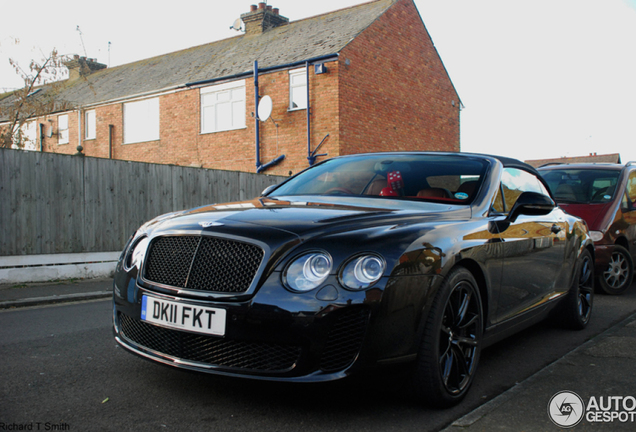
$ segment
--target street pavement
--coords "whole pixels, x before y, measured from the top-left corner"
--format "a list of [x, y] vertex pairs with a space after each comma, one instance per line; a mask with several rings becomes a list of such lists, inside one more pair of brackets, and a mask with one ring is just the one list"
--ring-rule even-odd
[[[577, 431], [620, 430], [636, 430], [636, 312], [625, 319], [501, 394], [448, 426], [443, 432], [466, 432], [509, 430], [520, 431], [538, 431], [571, 429]], [[14, 285], [0, 285], [0, 309], [36, 306], [67, 302], [103, 299], [111, 296], [112, 279], [95, 279]], [[551, 400], [546, 401], [545, 394], [554, 395]]]

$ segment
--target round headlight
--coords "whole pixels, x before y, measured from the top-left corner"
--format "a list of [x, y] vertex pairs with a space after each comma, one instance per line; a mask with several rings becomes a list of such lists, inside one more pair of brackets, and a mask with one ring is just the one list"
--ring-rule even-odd
[[344, 287], [349, 289], [358, 290], [367, 288], [379, 280], [382, 276], [386, 266], [383, 259], [374, 255], [363, 255], [355, 258], [347, 263], [344, 268], [341, 275], [341, 282]]
[[330, 256], [325, 253], [311, 253], [299, 257], [292, 262], [287, 268], [284, 273], [286, 284], [291, 290], [302, 292], [311, 290], [319, 286], [329, 275], [332, 269], [332, 260]]

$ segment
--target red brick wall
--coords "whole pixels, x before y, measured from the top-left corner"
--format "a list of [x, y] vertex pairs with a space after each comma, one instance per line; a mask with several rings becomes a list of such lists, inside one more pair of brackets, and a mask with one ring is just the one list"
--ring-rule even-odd
[[[109, 125], [114, 125], [112, 157], [118, 159], [252, 172], [256, 171], [254, 104], [254, 90], [253, 77], [245, 78], [246, 88], [246, 127], [238, 130], [200, 134], [200, 89], [189, 89], [160, 96], [160, 141], [123, 144], [123, 102], [95, 108], [97, 125], [96, 139], [85, 140], [82, 126], [82, 147], [85, 155], [108, 158], [109, 154]], [[270, 121], [260, 122], [260, 163], [265, 164], [281, 155], [285, 155], [285, 161], [265, 172], [269, 174], [284, 175], [297, 172], [307, 167], [307, 113], [305, 109], [289, 111], [289, 72], [285, 71], [259, 74], [259, 92], [261, 96], [268, 95], [273, 99], [273, 109]], [[330, 73], [317, 75], [310, 66], [311, 138], [312, 149], [316, 147], [326, 135], [330, 135], [318, 153], [327, 153], [331, 156], [338, 155], [338, 94], [337, 89], [338, 67], [336, 61], [327, 64]], [[75, 154], [78, 142], [77, 111], [68, 112], [70, 137], [69, 144], [58, 145], [57, 135], [45, 140], [45, 151], [69, 154]], [[54, 131], [58, 131], [57, 116], [51, 116]]]
[[[51, 137], [45, 136], [43, 141], [43, 151], [66, 154], [73, 154], [77, 153], [78, 140], [77, 131], [78, 120], [77, 117], [77, 111], [69, 111], [62, 113], [49, 115], [43, 118], [41, 118], [36, 122], [44, 124], [45, 135], [47, 130], [52, 126], [53, 133]], [[68, 115], [69, 137], [69, 141], [65, 144], [59, 144], [59, 137], [58, 133], [59, 129], [58, 120], [61, 115]]]
[[401, 0], [355, 39], [341, 52], [340, 59], [341, 70], [340, 93], [342, 154], [389, 150], [411, 150], [460, 151], [459, 128], [459, 99], [412, 0]]
[[[315, 148], [328, 133], [329, 138], [317, 153], [328, 153], [328, 157], [361, 152], [400, 150], [436, 150], [459, 151], [459, 100], [415, 7], [412, 0], [401, 0], [346, 47], [337, 61], [327, 62], [328, 73], [316, 75], [310, 65], [311, 148]], [[240, 130], [200, 134], [200, 91], [197, 87], [160, 95], [160, 141], [123, 144], [123, 102], [96, 107], [97, 132], [94, 140], [81, 139], [85, 155], [108, 158], [109, 152], [109, 125], [114, 125], [112, 157], [117, 159], [252, 172], [256, 172], [253, 77], [246, 77], [246, 127]], [[281, 155], [286, 155], [285, 161], [265, 172], [275, 175], [294, 174], [307, 167], [307, 110], [289, 111], [289, 74], [286, 70], [259, 74], [259, 94], [271, 96], [273, 103], [272, 119], [260, 124], [260, 163], [265, 164]], [[74, 154], [78, 143], [77, 111], [69, 112], [70, 144], [57, 145], [57, 135], [45, 140], [45, 151]], [[54, 128], [57, 132], [57, 116], [51, 116]]]

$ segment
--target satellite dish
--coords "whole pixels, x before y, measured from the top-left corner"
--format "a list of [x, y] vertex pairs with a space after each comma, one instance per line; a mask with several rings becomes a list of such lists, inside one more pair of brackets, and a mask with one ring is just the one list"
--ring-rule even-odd
[[271, 97], [266, 95], [261, 98], [259, 102], [257, 111], [259, 120], [265, 122], [271, 116], [273, 105]]
[[47, 128], [46, 135], [49, 139], [50, 138], [53, 136], [53, 128], [54, 127], [50, 126]]
[[241, 31], [243, 28], [243, 20], [242, 22], [241, 18], [237, 18], [234, 22], [230, 29], [233, 29], [237, 31]]

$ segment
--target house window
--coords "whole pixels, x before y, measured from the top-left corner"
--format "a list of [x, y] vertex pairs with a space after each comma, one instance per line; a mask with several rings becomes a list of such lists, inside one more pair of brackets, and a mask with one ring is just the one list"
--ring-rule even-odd
[[124, 144], [152, 141], [159, 140], [160, 136], [159, 115], [159, 98], [153, 98], [144, 100], [126, 103], [124, 105]]
[[68, 115], [59, 115], [58, 118], [58, 144], [69, 144], [69, 128]]
[[85, 112], [85, 139], [90, 140], [96, 138], [96, 114], [95, 110], [90, 110]]
[[300, 109], [307, 109], [307, 77], [306, 68], [289, 70], [289, 76], [290, 88], [289, 92], [290, 100], [289, 110]]
[[35, 121], [30, 121], [21, 125], [18, 139], [20, 146], [15, 143], [11, 147], [15, 149], [21, 148], [25, 150], [37, 150], [37, 125]]
[[245, 80], [237, 81], [203, 88], [200, 90], [201, 102], [201, 133], [208, 133], [246, 128], [246, 102]]

